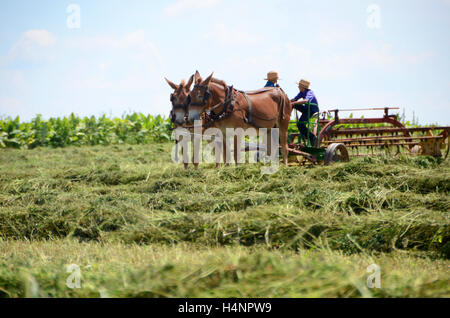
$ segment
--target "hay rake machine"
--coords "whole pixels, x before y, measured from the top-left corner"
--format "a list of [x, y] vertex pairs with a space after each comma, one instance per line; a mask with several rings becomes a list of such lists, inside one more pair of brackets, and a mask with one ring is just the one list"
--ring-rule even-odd
[[[389, 111], [397, 108], [386, 107], [382, 108], [346, 109], [337, 109], [313, 114], [310, 120], [304, 123], [308, 129], [308, 135], [306, 139], [297, 133], [290, 134], [288, 139], [290, 157], [295, 159], [289, 161], [300, 163], [323, 163], [328, 164], [332, 162], [347, 161], [353, 156], [398, 155], [402, 154], [411, 155], [422, 155], [447, 158], [449, 151], [450, 127], [436, 126], [407, 128], [398, 120], [397, 115], [389, 114]], [[384, 111], [384, 116], [376, 118], [342, 118], [338, 115], [342, 112], [353, 112], [355, 111]], [[313, 134], [317, 137], [314, 145], [309, 140], [309, 134]], [[293, 142], [298, 137], [298, 143]]]

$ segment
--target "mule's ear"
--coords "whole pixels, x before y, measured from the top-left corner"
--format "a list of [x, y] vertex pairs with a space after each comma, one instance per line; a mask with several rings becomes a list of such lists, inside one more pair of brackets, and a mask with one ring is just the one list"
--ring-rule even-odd
[[189, 80], [186, 86], [184, 87], [188, 90], [190, 90], [190, 88], [192, 84], [194, 79], [194, 75], [192, 75]]
[[202, 81], [202, 79], [199, 72], [197, 70], [194, 77], [194, 81], [196, 85], [201, 83]]
[[175, 84], [166, 78], [165, 79], [166, 81], [169, 85], [171, 87], [175, 90], [179, 89], [178, 88], [178, 85]]
[[209, 86], [210, 83], [212, 79], [214, 72], [210, 75], [210, 76], [203, 81], [201, 85], [204, 86]]

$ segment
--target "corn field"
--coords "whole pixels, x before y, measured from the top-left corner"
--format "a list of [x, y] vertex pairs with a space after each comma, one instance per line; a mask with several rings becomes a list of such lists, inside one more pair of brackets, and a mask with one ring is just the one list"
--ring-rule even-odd
[[160, 116], [145, 115], [141, 113], [135, 113], [122, 116], [122, 118], [109, 118], [105, 115], [97, 118], [94, 116], [81, 118], [73, 114], [67, 117], [44, 120], [41, 115], [37, 115], [31, 122], [21, 122], [19, 117], [0, 119], [0, 148], [15, 148], [30, 149], [42, 146], [59, 147], [64, 147], [70, 145], [97, 145], [120, 144], [124, 143], [131, 144], [143, 144], [151, 142], [161, 142], [170, 140], [170, 131], [171, 125], [170, 120]]
[[[0, 118], [0, 148], [12, 148], [31, 149], [42, 146], [61, 147], [72, 145], [80, 146], [85, 145], [134, 144], [145, 144], [151, 142], [162, 142], [170, 140], [171, 132], [171, 121], [159, 115], [155, 116], [138, 113], [133, 113], [117, 118], [109, 118], [105, 115], [97, 118], [94, 116], [81, 118], [73, 114], [67, 117], [44, 120], [41, 115], [37, 115], [31, 122], [21, 122], [19, 117], [14, 118]], [[418, 123], [406, 121], [404, 115], [399, 117], [406, 127], [419, 127]], [[288, 129], [288, 133], [298, 133], [296, 121], [292, 120]], [[352, 128], [358, 125], [346, 124], [341, 128]], [[373, 127], [385, 126], [388, 124], [372, 124]], [[316, 124], [311, 118], [311, 128]], [[351, 113], [349, 118], [354, 117]]]

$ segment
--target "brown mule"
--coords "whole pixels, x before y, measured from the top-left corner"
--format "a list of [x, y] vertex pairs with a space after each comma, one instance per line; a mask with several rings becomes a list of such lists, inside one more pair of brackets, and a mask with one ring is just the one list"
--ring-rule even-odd
[[187, 113], [188, 99], [190, 91], [190, 88], [192, 84], [194, 79], [194, 75], [192, 75], [189, 80], [187, 85], [183, 79], [179, 85], [175, 84], [166, 78], [165, 79], [169, 86], [175, 90], [170, 96], [170, 100], [172, 104], [172, 109], [170, 115], [170, 119], [174, 126], [174, 128], [181, 127], [186, 123], [185, 118]]
[[[197, 70], [195, 77], [195, 83], [194, 87], [190, 93], [190, 102], [188, 106], [188, 122], [191, 123], [195, 120], [200, 119], [202, 115], [206, 110], [210, 109], [210, 114], [217, 119], [212, 121], [212, 126], [221, 130], [224, 136], [226, 132], [226, 128], [266, 128], [270, 137], [270, 129], [278, 126], [280, 133], [280, 141], [283, 158], [283, 163], [287, 166], [288, 158], [288, 154], [287, 133], [292, 110], [292, 106], [288, 97], [280, 88], [263, 89], [255, 92], [247, 93], [233, 89], [228, 90], [224, 81], [213, 79], [212, 74], [204, 80], [202, 80]], [[227, 101], [230, 97], [230, 91], [233, 98], [233, 105], [226, 113]], [[235, 137], [234, 144], [235, 148], [234, 155], [236, 164], [238, 163], [237, 156], [237, 137]], [[223, 142], [223, 150], [224, 159], [227, 150]], [[268, 150], [270, 156], [271, 149]], [[268, 145], [270, 148], [270, 141]]]
[[[172, 105], [172, 109], [170, 115], [170, 119], [173, 125], [173, 129], [181, 128], [188, 129], [192, 135], [194, 134], [193, 127], [188, 125], [186, 118], [188, 113], [188, 109], [190, 88], [195, 80], [201, 82], [202, 80], [198, 73], [196, 79], [194, 74], [190, 78], [187, 85], [183, 79], [179, 85], [175, 84], [166, 78], [165, 79], [169, 86], [174, 89], [174, 93], [172, 93], [170, 98]], [[183, 161], [185, 169], [188, 169], [188, 159], [185, 155], [183, 146], [181, 151], [183, 156]], [[198, 170], [198, 163], [194, 158], [195, 153], [193, 152], [192, 156], [193, 156], [192, 160], [195, 170]], [[179, 140], [176, 143], [176, 152], [175, 159], [178, 163], [178, 148]], [[204, 131], [206, 129], [202, 127], [202, 134]], [[205, 119], [203, 117], [203, 124]]]
[[[183, 79], [179, 85], [175, 84], [166, 78], [165, 79], [169, 86], [175, 90], [170, 96], [170, 100], [172, 104], [172, 109], [170, 113], [170, 119], [173, 125], [174, 130], [175, 129], [186, 126], [185, 118], [187, 114], [188, 99], [191, 87], [194, 79], [194, 75], [192, 75], [187, 84]], [[176, 141], [176, 147], [175, 160], [179, 161], [178, 160], [178, 145], [179, 141]], [[183, 160], [184, 162], [184, 168], [187, 170], [188, 166], [187, 160]], [[184, 159], [183, 147], [182, 149], [182, 154]]]

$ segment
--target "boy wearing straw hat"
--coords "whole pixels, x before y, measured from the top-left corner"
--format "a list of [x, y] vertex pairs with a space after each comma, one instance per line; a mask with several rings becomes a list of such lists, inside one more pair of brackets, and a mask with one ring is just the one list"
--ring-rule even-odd
[[[291, 101], [293, 108], [303, 113], [297, 123], [298, 128], [301, 134], [305, 139], [308, 134], [308, 130], [304, 122], [308, 121], [312, 115], [319, 112], [318, 101], [312, 90], [309, 89], [310, 84], [311, 83], [301, 78], [300, 82], [297, 83], [300, 91], [297, 96], [293, 99]], [[316, 140], [316, 138], [311, 132], [309, 136], [311, 144], [314, 145]], [[308, 106], [310, 107], [309, 112], [308, 111]]]
[[278, 73], [274, 71], [270, 71], [269, 73], [268, 71], [267, 78], [264, 80], [267, 80], [267, 82], [265, 86], [263, 87], [279, 87], [279, 85], [277, 83], [278, 79], [279, 81]]

